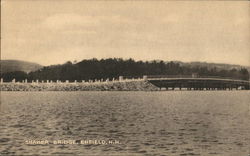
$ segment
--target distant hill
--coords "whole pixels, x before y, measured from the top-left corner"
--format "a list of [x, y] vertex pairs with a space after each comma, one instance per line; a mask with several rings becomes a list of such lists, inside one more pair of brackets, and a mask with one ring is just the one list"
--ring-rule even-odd
[[250, 73], [250, 66], [245, 66], [230, 64], [216, 63], [200, 62], [187, 62], [175, 61], [173, 62], [178, 63], [182, 66], [191, 67], [191, 68], [198, 67], [207, 67], [209, 69], [215, 68], [215, 67], [219, 70], [228, 70], [235, 69], [240, 70], [242, 68], [246, 68]]
[[63, 64], [54, 65], [43, 67], [40, 65], [33, 63], [18, 61], [9, 60], [1, 61], [2, 67], [2, 72], [19, 71], [31, 72], [27, 74], [20, 72], [4, 73], [0, 76], [7, 82], [11, 81], [14, 77], [18, 81], [23, 80], [27, 78], [29, 81], [34, 80], [54, 80], [52, 81], [61, 80], [63, 81], [68, 80], [72, 82], [76, 80], [80, 81], [85, 80], [85, 81], [98, 79], [99, 80], [118, 78], [119, 76], [123, 76], [129, 78], [135, 77], [133, 78], [141, 77], [144, 75], [191, 75], [196, 72], [200, 76], [211, 76], [232, 78], [236, 79], [249, 80], [249, 72], [246, 67], [241, 66], [237, 65], [221, 64], [201, 62], [194, 62], [188, 63], [173, 61], [169, 62], [165, 62], [160, 60], [150, 61], [136, 61], [132, 59], [111, 58], [98, 60], [94, 58], [93, 59], [83, 60], [81, 62], [73, 63], [69, 61]]
[[30, 71], [35, 71], [43, 67], [44, 66], [38, 65], [40, 64], [25, 61], [15, 60], [0, 60], [0, 65], [1, 73], [11, 72], [18, 71], [23, 71], [27, 73], [32, 72]]

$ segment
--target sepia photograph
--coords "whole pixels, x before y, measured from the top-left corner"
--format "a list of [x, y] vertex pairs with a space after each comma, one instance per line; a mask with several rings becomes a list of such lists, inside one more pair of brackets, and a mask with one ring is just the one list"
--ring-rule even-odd
[[1, 0], [1, 38], [0, 73], [0, 156], [145, 156], [250, 156], [250, 1], [244, 0], [239, 1], [229, 0], [147, 0]]

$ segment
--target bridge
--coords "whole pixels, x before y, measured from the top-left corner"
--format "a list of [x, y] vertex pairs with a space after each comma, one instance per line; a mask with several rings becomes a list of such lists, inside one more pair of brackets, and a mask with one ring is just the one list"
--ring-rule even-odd
[[169, 89], [173, 90], [177, 88], [181, 90], [183, 89], [190, 90], [239, 90], [237, 89], [245, 90], [249, 90], [250, 88], [250, 81], [244, 80], [239, 80], [231, 78], [213, 77], [183, 76], [170, 76], [162, 75], [158, 76], [152, 75], [153, 76], [148, 75], [143, 77], [145, 78], [143, 79], [153, 84], [161, 89], [161, 90], [164, 89], [168, 90]]
[[[196, 75], [191, 74], [193, 75], [147, 75], [143, 76], [143, 80], [141, 77], [134, 78], [130, 78], [126, 76], [125, 80], [123, 76], [119, 76], [119, 80], [114, 78], [110, 81], [109, 79], [103, 80], [105, 79], [97, 80], [98, 79], [86, 81], [84, 80], [80, 81], [75, 80], [75, 81], [70, 83], [79, 84], [88, 84], [95, 83], [99, 84], [104, 83], [125, 82], [144, 81], [146, 81], [158, 87], [162, 90], [170, 90], [168, 89], [174, 90], [178, 88], [180, 90], [235, 90], [250, 90], [250, 81], [248, 80], [240, 80], [232, 78], [218, 77], [203, 77]], [[69, 84], [69, 79], [64, 82], [63, 82], [59, 80], [54, 81], [50, 80], [46, 80], [46, 83], [44, 80], [40, 80], [39, 82], [38, 78], [36, 81], [32, 80], [31, 80], [30, 84], [53, 84], [51, 83], [64, 84], [62, 83]], [[21, 81], [23, 82], [16, 81], [15, 78], [10, 82], [4, 82], [2, 77], [0, 83], [0, 88], [2, 84], [25, 84], [29, 83], [27, 79], [23, 80]]]

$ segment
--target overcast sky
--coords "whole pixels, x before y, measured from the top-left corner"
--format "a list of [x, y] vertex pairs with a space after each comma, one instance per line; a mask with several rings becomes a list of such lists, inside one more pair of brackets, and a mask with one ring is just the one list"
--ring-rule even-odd
[[192, 61], [200, 61], [246, 65], [250, 66], [250, 1], [242, 1], [238, 2], [234, 1], [191, 1], [187, 2], [181, 1], [107, 1], [93, 1], [45, 0], [37, 1], [25, 0], [2, 0], [1, 29], [1, 59], [15, 59], [36, 62], [43, 65], [47, 65], [63, 63], [69, 60], [72, 61], [93, 58], [107, 58], [112, 57], [133, 58], [136, 60], [147, 60], [160, 59], [168, 61], [174, 60], [178, 60], [187, 62]]

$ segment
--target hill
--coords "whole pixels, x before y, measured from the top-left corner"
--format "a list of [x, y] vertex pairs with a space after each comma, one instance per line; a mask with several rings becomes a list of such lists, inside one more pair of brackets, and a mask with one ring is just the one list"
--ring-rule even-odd
[[15, 60], [0, 60], [0, 65], [1, 73], [4, 73], [18, 71], [22, 71], [28, 73], [32, 71], [35, 71], [42, 68], [44, 66], [38, 65], [40, 64], [25, 61]]
[[[148, 61], [136, 61], [132, 59], [111, 58], [98, 60], [94, 58], [93, 59], [83, 60], [79, 62], [73, 63], [69, 61], [63, 64], [53, 65], [44, 67], [40, 69], [37, 65], [32, 69], [28, 66], [29, 68], [25, 70], [19, 66], [13, 63], [8, 62], [13, 69], [17, 70], [27, 71], [25, 72], [32, 71], [29, 74], [22, 72], [3, 73], [1, 76], [5, 81], [10, 81], [14, 78], [17, 80], [23, 80], [27, 78], [28, 81], [37, 80], [52, 80], [54, 81], [59, 80], [64, 81], [68, 80], [72, 82], [76, 80], [80, 81], [85, 80], [85, 81], [99, 79], [97, 80], [114, 79], [112, 78], [118, 79], [119, 76], [123, 76], [127, 78], [134, 78], [141, 77], [144, 75], [170, 75], [174, 76], [179, 75], [191, 75], [195, 73], [202, 77], [207, 77], [205, 76], [232, 78], [236, 79], [249, 80], [249, 72], [246, 67], [234, 65], [219, 64], [203, 63], [201, 62], [185, 63], [173, 61], [167, 63], [162, 60]], [[6, 68], [2, 68], [6, 71]]]
[[202, 67], [207, 67], [209, 70], [213, 68], [217, 68], [219, 70], [230, 70], [234, 69], [239, 70], [242, 68], [246, 68], [250, 73], [250, 66], [244, 66], [232, 64], [215, 63], [201, 62], [185, 62], [175, 61], [175, 62], [180, 64], [182, 66], [191, 67], [189, 68]]

